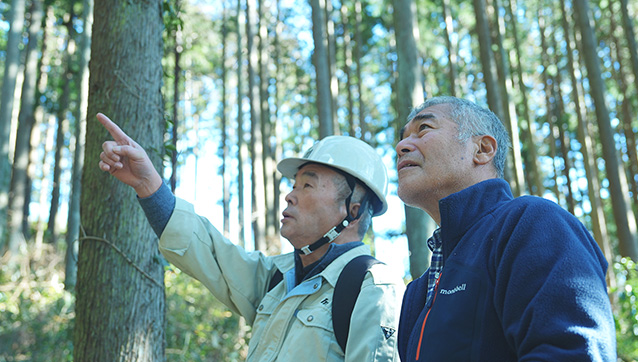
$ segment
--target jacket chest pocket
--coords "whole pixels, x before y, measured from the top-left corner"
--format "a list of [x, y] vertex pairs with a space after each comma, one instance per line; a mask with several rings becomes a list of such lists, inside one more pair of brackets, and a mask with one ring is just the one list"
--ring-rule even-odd
[[331, 315], [331, 310], [326, 308], [312, 308], [310, 309], [302, 309], [297, 312], [296, 315], [297, 320], [306, 328], [319, 328], [333, 334], [332, 320]]
[[[273, 328], [281, 328], [275, 320], [271, 320], [274, 312], [280, 302], [279, 299], [267, 293], [266, 295], [262, 300], [257, 308], [255, 319], [252, 325], [252, 336], [249, 343], [249, 358], [258, 348], [262, 348], [264, 343], [270, 343], [273, 341], [266, 341], [266, 340], [270, 334], [281, 335], [281, 332], [273, 330]], [[267, 328], [271, 330], [271, 333], [266, 332]]]
[[270, 294], [266, 294], [262, 300], [257, 308], [256, 312], [256, 320], [255, 325], [259, 319], [269, 319], [280, 302], [280, 300]]
[[329, 361], [338, 360], [342, 360], [343, 354], [334, 336], [332, 320], [332, 316], [331, 307], [316, 306], [309, 308], [304, 308], [297, 311], [295, 316], [295, 320], [292, 324], [289, 336], [286, 342], [286, 346], [282, 349], [282, 353], [288, 352], [296, 355], [294, 351], [302, 348], [304, 356], [300, 356], [302, 360], [307, 360], [308, 356], [317, 356], [316, 360]]

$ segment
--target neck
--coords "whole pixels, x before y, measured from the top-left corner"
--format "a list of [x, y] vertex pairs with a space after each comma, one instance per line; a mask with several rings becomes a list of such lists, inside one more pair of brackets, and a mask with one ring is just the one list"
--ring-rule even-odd
[[[348, 242], [360, 240], [352, 228], [347, 228], [342, 231], [342, 233], [330, 243], [327, 243], [316, 249], [312, 253], [308, 254], [300, 253], [300, 259], [304, 267], [313, 263], [320, 259], [325, 255], [329, 248], [331, 243], [338, 244], [344, 244]], [[294, 244], [292, 245], [296, 247], [299, 245]]]
[[305, 267], [317, 261], [323, 257], [325, 255], [329, 248], [330, 244], [326, 244], [312, 252], [311, 254], [306, 255], [302, 253], [298, 255], [300, 255], [300, 259], [303, 266]]
[[439, 207], [438, 200], [435, 201], [427, 204], [423, 205], [416, 206], [420, 209], [426, 212], [436, 223], [436, 224], [440, 226], [440, 220], [441, 220]]

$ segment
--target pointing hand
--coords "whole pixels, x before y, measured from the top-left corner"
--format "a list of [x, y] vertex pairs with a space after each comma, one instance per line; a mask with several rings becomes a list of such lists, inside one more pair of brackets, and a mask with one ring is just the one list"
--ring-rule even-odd
[[162, 183], [162, 180], [159, 174], [155, 169], [145, 150], [125, 133], [113, 122], [108, 117], [101, 113], [97, 113], [97, 118], [102, 125], [106, 128], [114, 140], [104, 142], [102, 146], [103, 151], [100, 155], [100, 159], [99, 166], [102, 171], [108, 172], [122, 182], [134, 188], [139, 197], [148, 197], [158, 190]]

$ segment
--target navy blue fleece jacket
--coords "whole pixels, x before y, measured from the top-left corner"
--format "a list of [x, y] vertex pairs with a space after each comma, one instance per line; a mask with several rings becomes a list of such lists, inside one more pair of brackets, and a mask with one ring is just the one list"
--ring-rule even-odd
[[426, 306], [427, 273], [409, 284], [404, 298], [399, 329], [399, 352], [403, 361], [616, 361], [615, 329], [605, 282], [606, 262], [597, 244], [579, 220], [553, 202], [537, 197], [525, 196], [514, 199], [507, 183], [499, 178], [480, 183], [440, 200], [441, 225], [444, 265], [435, 296]]

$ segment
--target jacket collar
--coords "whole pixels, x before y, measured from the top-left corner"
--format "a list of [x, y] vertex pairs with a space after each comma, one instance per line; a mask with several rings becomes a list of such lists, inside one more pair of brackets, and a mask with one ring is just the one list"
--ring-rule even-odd
[[325, 268], [319, 275], [322, 275], [326, 280], [329, 283], [334, 287], [336, 284], [339, 276], [341, 272], [348, 262], [357, 256], [366, 254], [366, 256], [370, 254], [370, 247], [360, 242], [359, 241], [359, 245], [347, 251], [335, 259], [328, 265]]
[[[370, 247], [364, 244], [359, 242], [361, 244], [347, 251], [328, 264], [323, 271], [318, 274], [322, 276], [334, 287], [341, 271], [350, 260], [359, 255], [370, 255]], [[295, 268], [295, 263], [294, 252], [271, 257], [274, 264], [283, 274]]]
[[513, 199], [512, 193], [508, 183], [504, 180], [499, 178], [495, 178], [480, 182], [465, 189], [450, 195], [444, 198], [439, 201], [439, 208], [441, 219], [441, 237], [443, 241], [444, 255], [446, 258], [454, 248], [462, 236], [477, 222], [500, 206], [501, 203], [509, 201]]

